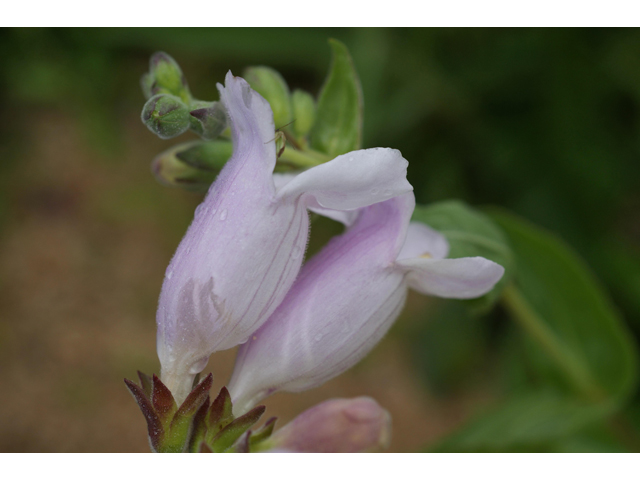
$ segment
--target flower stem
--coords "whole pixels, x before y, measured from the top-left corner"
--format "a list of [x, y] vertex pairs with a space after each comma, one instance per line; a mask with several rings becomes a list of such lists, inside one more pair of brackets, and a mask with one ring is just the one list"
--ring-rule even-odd
[[323, 160], [317, 157], [321, 154], [311, 154], [311, 151], [301, 151], [290, 148], [285, 148], [285, 149], [280, 157], [281, 160], [287, 163], [298, 167], [307, 168], [319, 165], [329, 159], [327, 158]]
[[503, 292], [502, 301], [507, 310], [511, 313], [513, 319], [529, 334], [557, 365], [571, 383], [576, 390], [592, 400], [601, 401], [605, 399], [605, 394], [598, 386], [590, 373], [579, 360], [563, 343], [558, 337], [538, 315], [517, 288], [513, 284], [506, 287]]

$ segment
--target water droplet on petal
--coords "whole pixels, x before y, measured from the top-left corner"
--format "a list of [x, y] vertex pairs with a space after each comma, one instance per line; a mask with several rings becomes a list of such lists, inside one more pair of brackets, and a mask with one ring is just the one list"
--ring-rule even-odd
[[392, 191], [388, 189], [383, 192], [383, 195], [387, 197], [388, 197], [392, 195]]
[[375, 188], [370, 191], [371, 195], [378, 195], [379, 191], [377, 188]]
[[167, 271], [166, 276], [167, 279], [171, 279], [172, 275], [173, 275], [173, 271]]
[[301, 249], [299, 246], [295, 246], [292, 251], [291, 253], [291, 257], [292, 259], [296, 259], [300, 257], [301, 253]]
[[227, 210], [225, 209], [221, 211], [220, 216], [220, 220], [223, 221], [227, 218]]
[[323, 335], [321, 334], [317, 334], [314, 338], [316, 342], [320, 341], [322, 339]]

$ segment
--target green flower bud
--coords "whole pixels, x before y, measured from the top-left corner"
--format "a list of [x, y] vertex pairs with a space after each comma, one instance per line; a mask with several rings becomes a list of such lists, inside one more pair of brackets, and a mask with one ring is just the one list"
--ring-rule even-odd
[[190, 191], [205, 192], [209, 187], [232, 154], [233, 150], [231, 142], [223, 140], [208, 142], [196, 141], [180, 144], [169, 149], [157, 156], [152, 163], [152, 171], [160, 183], [170, 186], [176, 186]]
[[294, 132], [298, 138], [306, 136], [312, 128], [315, 118], [315, 102], [312, 96], [308, 93], [301, 90], [295, 90], [293, 93], [291, 98], [293, 111], [293, 117], [294, 121], [292, 125]]
[[141, 116], [143, 123], [154, 133], [163, 139], [170, 139], [183, 133], [190, 127], [190, 119], [189, 110], [185, 104], [177, 97], [172, 95], [162, 94], [151, 97], [144, 106]]
[[285, 80], [278, 72], [270, 67], [250, 67], [246, 69], [243, 76], [250, 86], [269, 102], [274, 115], [274, 121], [276, 128], [281, 128], [288, 124], [292, 119], [292, 110], [289, 89]]
[[186, 80], [177, 62], [170, 56], [163, 52], [156, 52], [151, 57], [150, 62], [149, 73], [142, 76], [141, 83], [143, 92], [147, 99], [158, 94], [168, 94], [177, 96], [186, 103], [190, 103], [191, 97]]
[[215, 139], [224, 131], [227, 125], [226, 111], [220, 102], [210, 102], [196, 101], [191, 104], [191, 128], [204, 139]]

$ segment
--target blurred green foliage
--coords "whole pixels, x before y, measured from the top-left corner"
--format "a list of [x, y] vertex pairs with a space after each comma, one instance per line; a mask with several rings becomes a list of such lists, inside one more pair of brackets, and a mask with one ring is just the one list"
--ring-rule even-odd
[[[399, 149], [410, 162], [409, 177], [420, 204], [457, 198], [471, 205], [496, 204], [556, 233], [563, 243], [511, 216], [496, 216], [515, 252], [516, 282], [526, 300], [552, 327], [609, 394], [622, 402], [616, 406], [576, 398], [563, 392], [541, 353], [523, 345], [523, 331], [507, 320], [507, 312], [499, 306], [479, 320], [460, 303], [441, 303], [429, 320], [404, 327], [400, 322], [393, 332], [411, 346], [418, 368], [432, 388], [444, 395], [494, 371], [507, 401], [440, 445], [441, 450], [493, 451], [497, 450], [610, 451], [638, 449], [640, 400], [634, 387], [637, 360], [633, 353], [640, 328], [640, 29], [4, 29], [0, 31], [2, 116], [0, 128], [0, 222], [9, 209], [11, 169], [19, 160], [20, 132], [10, 118], [26, 117], [44, 107], [60, 108], [77, 116], [87, 143], [106, 162], [117, 162], [122, 143], [122, 115], [138, 115], [144, 101], [139, 82], [151, 53], [163, 49], [175, 58], [188, 75], [190, 88], [197, 98], [217, 100], [215, 85], [229, 69], [238, 74], [248, 66], [267, 65], [277, 70], [293, 89], [319, 93], [330, 62], [329, 36], [347, 44], [361, 82], [364, 101], [363, 147], [387, 146]], [[579, 294], [565, 293], [574, 272], [585, 281]], [[585, 267], [565, 245], [570, 245], [589, 265]], [[586, 322], [576, 331], [570, 323]], [[600, 282], [591, 281], [590, 268]]]
[[543, 379], [542, 383], [592, 401], [617, 403], [625, 401], [637, 386], [638, 363], [637, 348], [620, 316], [596, 280], [569, 247], [553, 236], [509, 214], [501, 213], [493, 216], [507, 233], [516, 261], [515, 284], [519, 291], [512, 287], [502, 295], [506, 306], [513, 318], [519, 318], [522, 326], [538, 345], [527, 345], [523, 352], [534, 374]]

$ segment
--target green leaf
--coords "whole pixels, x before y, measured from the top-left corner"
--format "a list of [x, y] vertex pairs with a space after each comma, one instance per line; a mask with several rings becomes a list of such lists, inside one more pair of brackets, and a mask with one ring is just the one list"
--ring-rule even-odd
[[527, 352], [533, 369], [546, 383], [596, 400], [620, 402], [634, 391], [637, 381], [637, 347], [629, 331], [605, 292], [582, 260], [560, 239], [511, 214], [494, 212], [491, 216], [506, 232], [516, 259], [517, 267], [514, 287], [509, 287], [504, 296], [505, 306], [530, 335]]
[[361, 148], [363, 108], [363, 97], [360, 83], [347, 47], [336, 39], [330, 39], [330, 44], [333, 51], [333, 59], [329, 74], [321, 91], [318, 101], [315, 123], [311, 131], [311, 148], [333, 157]]
[[554, 443], [567, 439], [583, 429], [601, 420], [611, 413], [610, 407], [560, 396], [550, 392], [535, 392], [512, 399], [490, 412], [472, 421], [466, 426], [430, 450], [441, 452], [481, 452], [554, 451]]
[[511, 277], [513, 268], [513, 256], [506, 237], [499, 227], [486, 215], [470, 207], [459, 201], [443, 201], [426, 206], [416, 205], [412, 220], [424, 223], [443, 234], [449, 243], [450, 247], [449, 258], [455, 258], [481, 256], [491, 260], [505, 267], [505, 274], [492, 291], [479, 299], [467, 301], [468, 305], [481, 310], [487, 310], [498, 298]]

